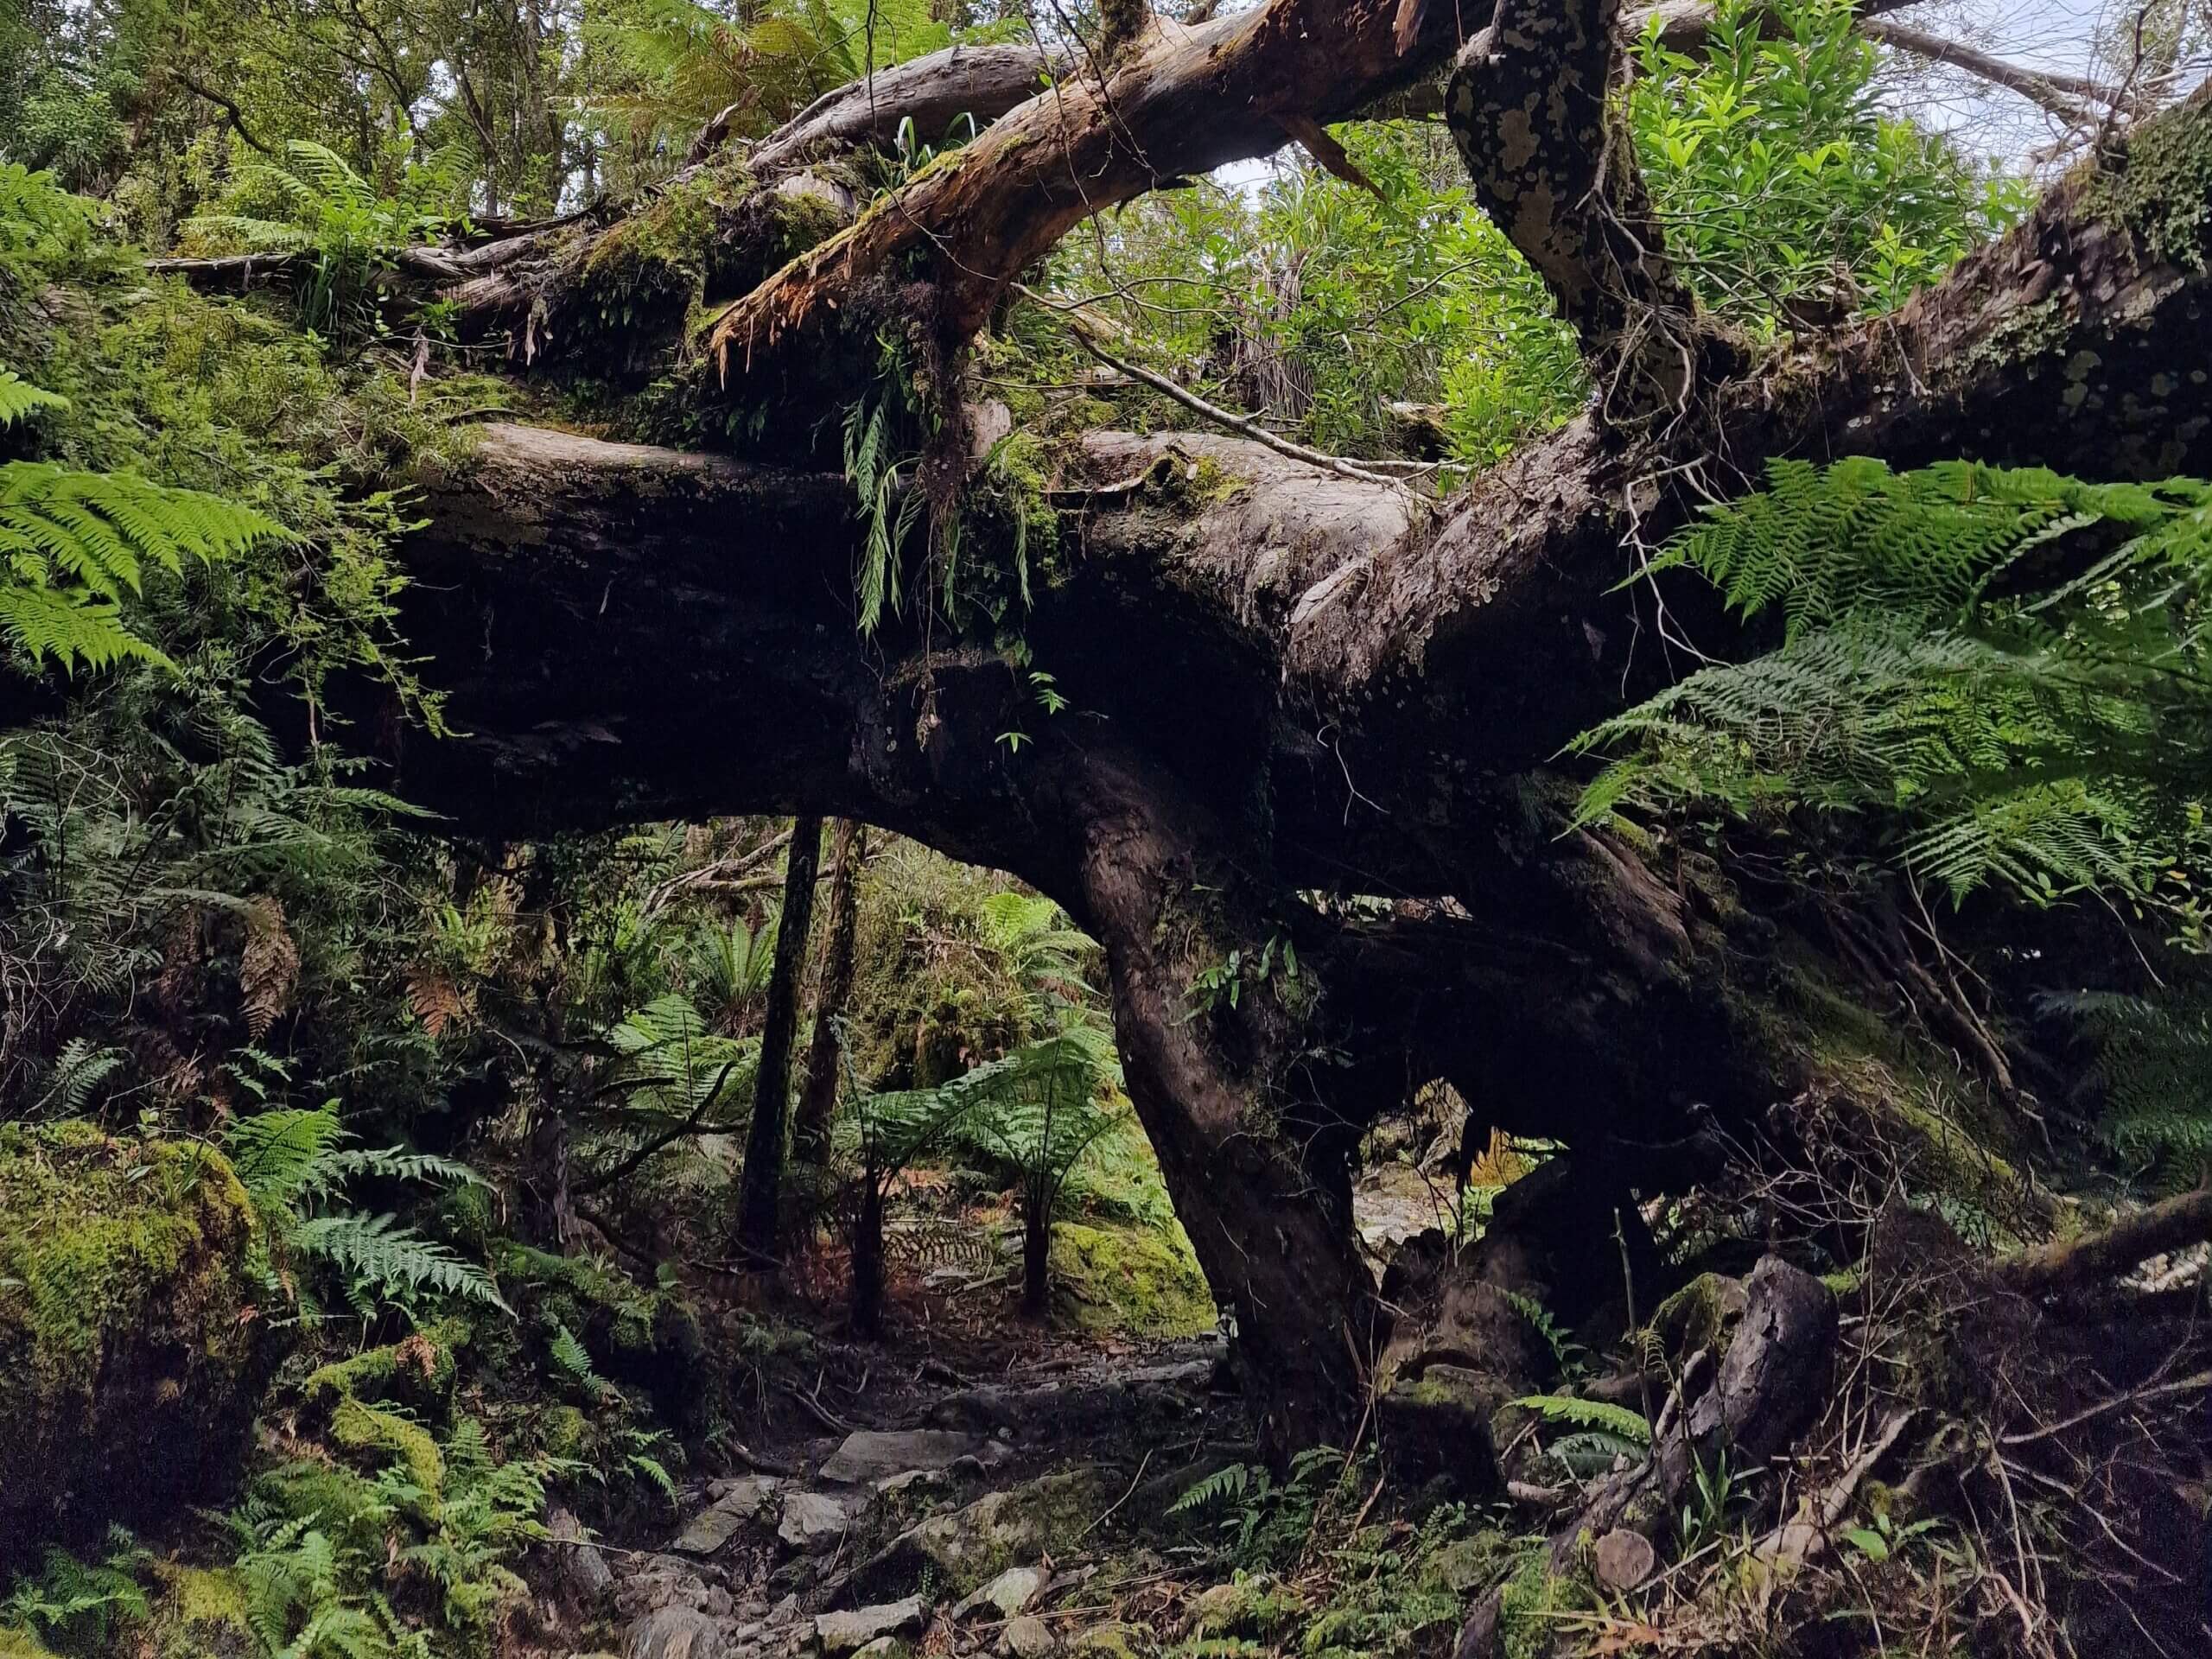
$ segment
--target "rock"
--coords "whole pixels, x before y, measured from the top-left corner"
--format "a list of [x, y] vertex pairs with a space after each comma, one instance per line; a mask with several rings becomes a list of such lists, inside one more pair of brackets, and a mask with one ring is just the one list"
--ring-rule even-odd
[[960, 1458], [980, 1455], [989, 1443], [978, 1436], [938, 1430], [924, 1429], [898, 1432], [858, 1431], [848, 1436], [836, 1451], [822, 1466], [818, 1477], [824, 1483], [849, 1485], [869, 1484], [917, 1471], [943, 1470]]
[[553, 1544], [560, 1577], [574, 1595], [588, 1607], [595, 1607], [606, 1599], [613, 1586], [613, 1576], [601, 1552], [590, 1542], [578, 1518], [568, 1509], [556, 1505], [548, 1510], [547, 1535]]
[[1136, 1649], [1132, 1641], [1132, 1627], [1118, 1622], [1109, 1622], [1090, 1627], [1071, 1637], [1066, 1645], [1071, 1659], [1135, 1659]]
[[67, 1121], [45, 1126], [0, 1126], [0, 1540], [54, 1537], [74, 1522], [147, 1525], [182, 1503], [208, 1500], [236, 1472], [261, 1393], [283, 1351], [282, 1322], [255, 1315], [266, 1294], [251, 1259], [260, 1232], [249, 1199], [227, 1160], [205, 1142], [111, 1137], [90, 1122]]
[[901, 1600], [849, 1611], [829, 1612], [817, 1616], [814, 1621], [815, 1636], [826, 1653], [832, 1656], [853, 1652], [884, 1637], [919, 1632], [927, 1617], [927, 1605], [917, 1595]]
[[1013, 1618], [1007, 1624], [1001, 1639], [1001, 1650], [1014, 1659], [1046, 1659], [1058, 1651], [1059, 1644], [1051, 1630], [1043, 1619], [1029, 1615]]
[[953, 1616], [957, 1622], [987, 1606], [995, 1609], [1002, 1618], [1013, 1618], [1033, 1603], [1049, 1580], [1047, 1573], [1038, 1567], [1010, 1567], [956, 1606]]
[[929, 1517], [907, 1530], [855, 1573], [855, 1587], [859, 1592], [915, 1582], [925, 1572], [934, 1572], [938, 1583], [964, 1596], [1017, 1562], [1036, 1560], [1086, 1531], [1112, 1498], [1096, 1470], [1080, 1469], [1046, 1476], [1020, 1487], [988, 1494], [958, 1510]]
[[846, 1505], [835, 1497], [817, 1492], [792, 1491], [785, 1497], [778, 1534], [782, 1541], [793, 1548], [810, 1553], [828, 1547], [842, 1539], [851, 1526], [851, 1515]]
[[728, 1622], [687, 1607], [670, 1606], [657, 1609], [632, 1624], [625, 1641], [624, 1659], [725, 1659], [731, 1652]]
[[912, 1651], [911, 1645], [899, 1636], [886, 1635], [878, 1637], [856, 1650], [855, 1659], [902, 1659]]
[[706, 1556], [717, 1553], [741, 1528], [761, 1516], [782, 1483], [773, 1477], [753, 1476], [715, 1484], [721, 1490], [711, 1506], [695, 1517], [667, 1547], [673, 1552]]
[[1390, 1471], [1410, 1490], [1441, 1476], [1460, 1492], [1477, 1498], [1493, 1496], [1503, 1487], [1491, 1429], [1491, 1415], [1507, 1395], [1496, 1380], [1459, 1365], [1438, 1363], [1427, 1366], [1419, 1376], [1396, 1381], [1376, 1402], [1376, 1419]]
[[1636, 1588], [1649, 1578], [1656, 1567], [1656, 1552], [1651, 1541], [1638, 1532], [1618, 1527], [1599, 1539], [1594, 1548], [1594, 1564], [1597, 1579], [1608, 1588], [1623, 1592]]
[[729, 1594], [718, 1585], [710, 1585], [697, 1564], [677, 1556], [651, 1555], [613, 1580], [615, 1605], [623, 1615], [634, 1619], [666, 1607], [682, 1607], [721, 1617], [732, 1611]]

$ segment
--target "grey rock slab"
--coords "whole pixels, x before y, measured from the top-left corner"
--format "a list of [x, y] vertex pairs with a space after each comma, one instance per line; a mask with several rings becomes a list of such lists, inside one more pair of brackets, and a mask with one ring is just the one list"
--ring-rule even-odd
[[900, 1600], [848, 1611], [836, 1611], [817, 1615], [814, 1621], [815, 1635], [827, 1654], [834, 1656], [852, 1652], [883, 1637], [918, 1632], [927, 1618], [927, 1605], [918, 1596], [910, 1596]]
[[1044, 1659], [1058, 1651], [1059, 1644], [1050, 1628], [1042, 1618], [1023, 1614], [1010, 1620], [1001, 1636], [1001, 1650], [1016, 1659]]
[[1014, 1618], [1033, 1603], [1048, 1581], [1049, 1574], [1038, 1567], [1014, 1567], [1007, 1569], [957, 1605], [953, 1617], [958, 1621], [986, 1607], [995, 1609], [1002, 1618]]
[[843, 1538], [851, 1527], [851, 1513], [846, 1503], [827, 1494], [796, 1491], [785, 1496], [778, 1535], [784, 1543], [798, 1550], [810, 1552], [830, 1547]]
[[715, 1484], [721, 1490], [711, 1506], [692, 1519], [668, 1547], [676, 1553], [704, 1556], [715, 1554], [743, 1527], [762, 1516], [781, 1484], [775, 1478], [754, 1476]]
[[819, 1479], [830, 1484], [859, 1485], [914, 1471], [942, 1470], [961, 1458], [981, 1455], [988, 1444], [979, 1436], [953, 1432], [928, 1429], [890, 1432], [862, 1430], [850, 1433], [819, 1471]]
[[730, 1653], [729, 1623], [689, 1607], [667, 1606], [654, 1611], [630, 1626], [624, 1649], [624, 1659], [724, 1659]]

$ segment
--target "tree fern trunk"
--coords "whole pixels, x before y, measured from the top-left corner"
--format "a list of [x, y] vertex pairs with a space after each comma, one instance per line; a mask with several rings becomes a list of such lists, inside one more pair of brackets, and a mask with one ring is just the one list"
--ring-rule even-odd
[[784, 899], [766, 1001], [753, 1108], [742, 1173], [735, 1242], [739, 1255], [765, 1264], [772, 1259], [776, 1244], [778, 1211], [786, 1153], [791, 1050], [794, 1042], [800, 979], [809, 933], [823, 823], [821, 817], [795, 818], [786, 862]]
[[793, 1154], [800, 1162], [821, 1166], [828, 1161], [842, 1056], [836, 1026], [849, 1001], [855, 976], [859, 873], [867, 854], [866, 826], [850, 819], [838, 819], [832, 837], [833, 863], [829, 892], [827, 931], [815, 1007], [815, 1021], [793, 1125]]
[[1024, 1192], [1024, 1282], [1020, 1312], [1025, 1319], [1043, 1321], [1049, 1313], [1049, 1254], [1051, 1236], [1051, 1210], [1049, 1199], [1036, 1192]]
[[860, 1205], [853, 1237], [851, 1277], [851, 1321], [855, 1332], [865, 1337], [873, 1337], [880, 1332], [884, 1290], [883, 1223], [884, 1200], [879, 1177], [872, 1169], [862, 1181]]

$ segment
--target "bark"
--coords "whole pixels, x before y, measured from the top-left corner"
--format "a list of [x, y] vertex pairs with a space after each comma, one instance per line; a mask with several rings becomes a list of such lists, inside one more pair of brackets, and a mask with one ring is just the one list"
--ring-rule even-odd
[[884, 1217], [884, 1192], [876, 1171], [864, 1173], [853, 1233], [850, 1315], [854, 1331], [864, 1337], [874, 1337], [880, 1333], [885, 1289], [883, 1224]]
[[766, 1002], [753, 1104], [742, 1172], [735, 1239], [739, 1257], [757, 1262], [772, 1261], [776, 1249], [780, 1193], [787, 1152], [791, 1057], [820, 850], [822, 823], [819, 817], [802, 817], [794, 821], [786, 861], [784, 896]]
[[838, 1027], [849, 1002], [855, 977], [859, 879], [867, 855], [867, 826], [851, 819], [839, 818], [832, 836], [833, 859], [828, 902], [828, 919], [815, 1006], [813, 1029], [793, 1127], [793, 1154], [801, 1162], [826, 1165], [841, 1077], [842, 1053]]

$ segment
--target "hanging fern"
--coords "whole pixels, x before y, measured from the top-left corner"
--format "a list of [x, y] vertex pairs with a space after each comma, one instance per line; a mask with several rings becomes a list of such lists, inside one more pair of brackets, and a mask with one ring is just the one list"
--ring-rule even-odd
[[76, 472], [50, 462], [13, 461], [0, 465], [0, 628], [38, 664], [50, 656], [72, 673], [79, 664], [96, 670], [133, 659], [167, 664], [163, 653], [124, 625], [121, 603], [141, 594], [149, 568], [177, 576], [188, 563], [211, 563], [284, 536], [282, 528], [254, 511], [200, 492], [166, 488], [130, 474]]
[[24, 382], [14, 371], [0, 369], [0, 430], [41, 410], [67, 409], [70, 400]]
[[1993, 882], [2042, 901], [2091, 888], [2190, 915], [2188, 871], [2207, 862], [2206, 800], [2212, 798], [2212, 682], [2206, 660], [2212, 595], [2212, 486], [2190, 480], [2096, 486], [2048, 472], [1949, 462], [1902, 474], [1861, 458], [1825, 467], [1775, 462], [1766, 492], [1712, 511], [1653, 562], [1652, 571], [1694, 570], [1747, 620], [1780, 616], [1779, 647], [1745, 663], [1707, 668], [1578, 739], [1577, 748], [1618, 755], [1583, 798], [1583, 823], [1630, 807], [1663, 810], [1704, 799], [1740, 814], [1799, 809], [1890, 826], [1896, 855], [1914, 876], [1961, 895]]

